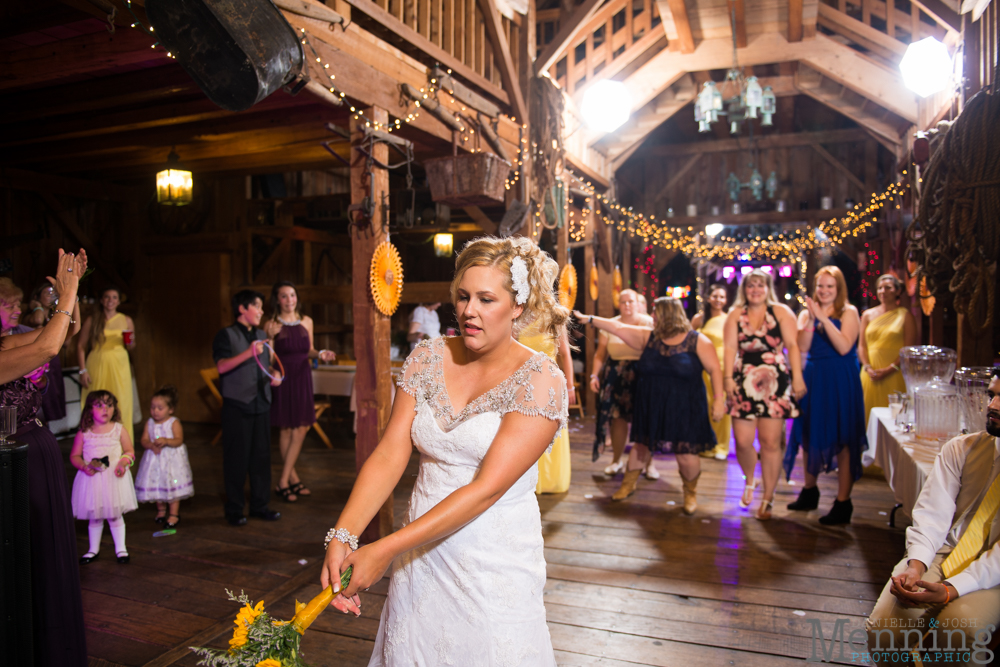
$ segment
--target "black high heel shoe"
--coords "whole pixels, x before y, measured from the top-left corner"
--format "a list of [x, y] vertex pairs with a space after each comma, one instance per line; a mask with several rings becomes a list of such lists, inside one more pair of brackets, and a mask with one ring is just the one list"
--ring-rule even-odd
[[79, 560], [79, 564], [84, 565], [88, 564], [98, 559], [99, 555], [99, 552], [96, 553], [87, 551]]

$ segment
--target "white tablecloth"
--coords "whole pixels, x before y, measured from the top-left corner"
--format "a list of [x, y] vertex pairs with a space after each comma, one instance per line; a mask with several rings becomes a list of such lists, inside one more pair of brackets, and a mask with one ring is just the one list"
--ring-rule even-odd
[[[312, 370], [314, 389], [314, 394], [323, 395], [350, 396], [349, 410], [355, 413], [354, 420], [354, 429], [356, 433], [356, 396], [354, 390], [354, 382], [357, 369], [353, 366], [343, 366], [322, 365]], [[391, 392], [394, 399], [396, 389], [395, 382], [400, 369], [393, 367], [393, 381], [391, 385]]]
[[894, 425], [889, 408], [873, 408], [869, 419], [868, 430], [869, 450], [873, 455], [875, 463], [883, 469], [885, 477], [901, 510], [909, 517], [924, 484], [942, 447], [940, 443], [930, 443], [919, 440], [911, 433], [900, 432]]

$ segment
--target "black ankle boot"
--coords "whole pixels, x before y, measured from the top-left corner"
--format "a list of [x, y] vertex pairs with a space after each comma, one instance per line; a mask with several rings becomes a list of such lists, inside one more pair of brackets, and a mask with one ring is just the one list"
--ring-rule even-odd
[[852, 515], [853, 509], [852, 501], [849, 499], [846, 501], [835, 500], [833, 506], [828, 514], [820, 518], [819, 522], [824, 525], [836, 525], [849, 524]]
[[787, 505], [789, 510], [794, 510], [805, 511], [817, 509], [820, 495], [818, 485], [810, 488], [804, 488], [801, 490], [797, 500]]

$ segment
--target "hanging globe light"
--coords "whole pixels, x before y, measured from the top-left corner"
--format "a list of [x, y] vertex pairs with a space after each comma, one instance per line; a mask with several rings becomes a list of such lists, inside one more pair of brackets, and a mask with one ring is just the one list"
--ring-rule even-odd
[[629, 118], [631, 111], [631, 95], [625, 85], [621, 81], [601, 80], [586, 90], [581, 107], [581, 111], [585, 121], [590, 128], [600, 132], [609, 133], [614, 131], [623, 125]]
[[945, 45], [932, 36], [909, 45], [899, 65], [906, 87], [922, 97], [927, 97], [947, 88], [953, 70], [951, 57]]

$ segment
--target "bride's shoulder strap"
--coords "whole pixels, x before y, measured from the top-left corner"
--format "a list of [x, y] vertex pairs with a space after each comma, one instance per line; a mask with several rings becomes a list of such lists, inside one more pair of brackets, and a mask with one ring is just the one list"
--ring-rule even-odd
[[397, 383], [398, 387], [418, 400], [425, 396], [425, 392], [436, 372], [438, 366], [442, 360], [444, 338], [436, 338], [428, 340], [421, 341], [409, 355], [402, 366]]
[[544, 354], [536, 353], [515, 375], [514, 382], [516, 387], [505, 412], [517, 412], [530, 416], [540, 416], [560, 422], [561, 427], [565, 427], [568, 416], [568, 396], [565, 376], [556, 364]]

